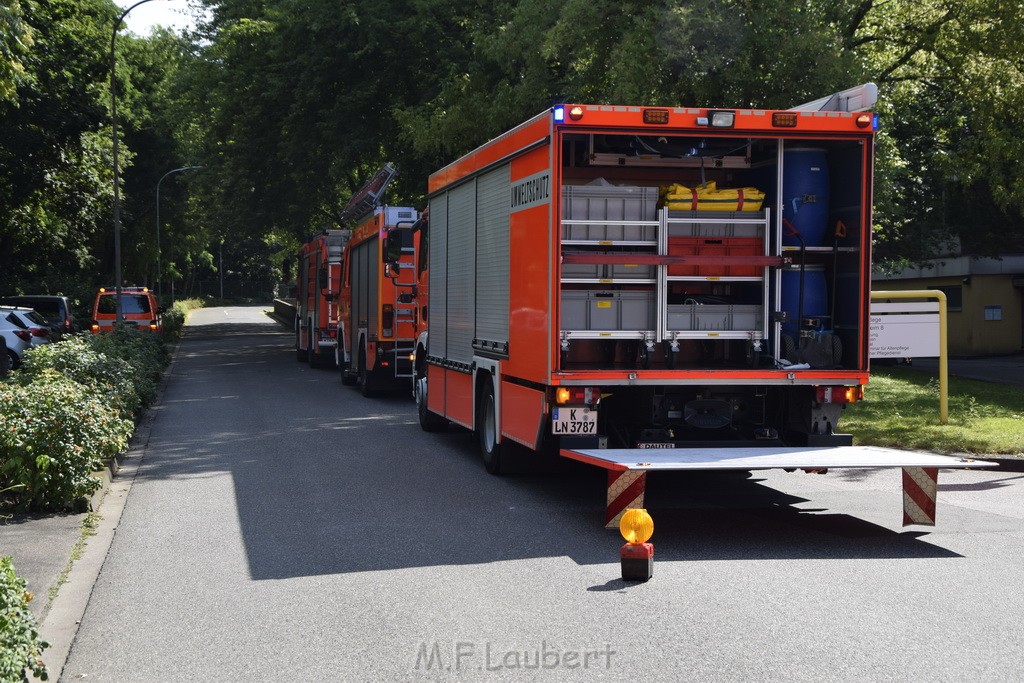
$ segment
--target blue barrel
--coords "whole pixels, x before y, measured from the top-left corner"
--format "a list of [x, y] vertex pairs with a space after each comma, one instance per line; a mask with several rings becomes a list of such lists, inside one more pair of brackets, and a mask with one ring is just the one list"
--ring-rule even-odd
[[828, 315], [827, 286], [824, 265], [807, 265], [804, 270], [803, 305], [800, 307], [800, 267], [788, 268], [782, 271], [781, 284], [781, 302], [782, 310], [787, 312], [787, 322], [782, 325], [783, 334], [798, 338], [798, 316], [802, 310], [803, 319], [816, 318], [822, 322], [818, 327], [830, 325], [825, 319]]
[[[785, 150], [783, 160], [783, 216], [803, 238], [806, 247], [826, 246], [825, 241], [829, 212], [829, 172], [826, 152], [821, 149], [798, 149]], [[788, 246], [800, 246], [800, 241], [789, 229], [784, 227], [782, 243]]]

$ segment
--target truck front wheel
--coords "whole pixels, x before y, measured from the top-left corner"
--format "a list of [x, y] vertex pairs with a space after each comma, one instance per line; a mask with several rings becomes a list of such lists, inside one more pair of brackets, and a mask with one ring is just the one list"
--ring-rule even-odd
[[483, 461], [488, 472], [492, 474], [498, 475], [503, 473], [503, 445], [498, 440], [496, 409], [493, 388], [488, 381], [482, 392], [477, 421], [477, 429]]

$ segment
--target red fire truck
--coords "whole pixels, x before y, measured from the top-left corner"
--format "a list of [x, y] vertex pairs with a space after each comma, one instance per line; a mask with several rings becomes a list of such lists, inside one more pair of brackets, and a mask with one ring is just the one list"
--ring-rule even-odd
[[304, 243], [298, 254], [298, 264], [294, 327], [296, 356], [299, 361], [306, 361], [313, 367], [326, 366], [335, 362], [337, 344], [338, 316], [338, 301], [342, 253], [352, 231], [344, 230], [327, 230]]
[[564, 104], [545, 111], [431, 175], [429, 182], [429, 298], [425, 369], [415, 387], [424, 430], [451, 422], [476, 431], [487, 470], [498, 474], [506, 467], [510, 444], [537, 450], [551, 443], [561, 455], [609, 469], [609, 524], [627, 507], [641, 507], [648, 469], [799, 469], [817, 471], [837, 467], [904, 466], [915, 474], [943, 466], [966, 466], [953, 459], [852, 446], [852, 438], [837, 431], [843, 408], [861, 398], [869, 377], [869, 324], [872, 179], [876, 117], [866, 110], [874, 101], [875, 86], [869, 84], [789, 111]]
[[388, 164], [353, 199], [342, 213], [344, 218], [359, 217], [343, 255], [341, 274], [338, 362], [344, 384], [358, 384], [364, 395], [370, 396], [386, 389], [405, 386], [412, 374], [411, 356], [415, 337], [415, 305], [412, 299], [414, 262], [413, 224], [418, 220], [418, 212], [413, 208], [381, 206], [376, 203], [396, 171]]

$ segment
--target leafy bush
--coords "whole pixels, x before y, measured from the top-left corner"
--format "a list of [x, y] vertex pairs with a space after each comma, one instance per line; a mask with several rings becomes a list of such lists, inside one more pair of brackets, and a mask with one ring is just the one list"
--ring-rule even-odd
[[206, 300], [196, 298], [176, 300], [169, 309], [162, 316], [164, 339], [170, 342], [174, 342], [180, 339], [183, 327], [189, 311], [199, 308], [203, 308], [206, 304]]
[[133, 369], [127, 361], [95, 350], [88, 336], [76, 335], [56, 344], [49, 344], [33, 349], [25, 355], [25, 360], [16, 377], [20, 383], [27, 384], [49, 369], [65, 377], [96, 388], [102, 393], [108, 406], [118, 410], [123, 417], [131, 417], [142, 407], [142, 399], [137, 392], [133, 379]]
[[100, 483], [89, 475], [106, 461], [126, 449], [133, 427], [132, 421], [124, 418], [109, 406], [102, 391], [92, 385], [81, 384], [46, 368], [27, 383], [0, 383], [0, 489], [21, 485], [14, 494], [18, 509], [65, 509], [97, 489]]
[[142, 332], [127, 326], [116, 326], [113, 332], [88, 336], [88, 343], [92, 349], [109, 357], [124, 361], [131, 367], [131, 377], [135, 392], [142, 407], [149, 406], [155, 399], [158, 386], [163, 370], [169, 362], [170, 356], [160, 336], [146, 332]]
[[40, 639], [35, 618], [28, 606], [33, 597], [26, 589], [25, 581], [15, 574], [11, 557], [2, 557], [0, 561], [0, 681], [27, 681], [26, 668], [39, 680], [48, 680], [47, 670], [41, 659], [42, 651], [50, 645]]

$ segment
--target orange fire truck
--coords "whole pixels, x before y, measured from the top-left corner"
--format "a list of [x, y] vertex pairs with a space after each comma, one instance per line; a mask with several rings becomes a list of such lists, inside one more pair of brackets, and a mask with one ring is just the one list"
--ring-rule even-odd
[[337, 359], [344, 385], [359, 385], [364, 395], [370, 396], [386, 389], [404, 386], [412, 375], [410, 358], [415, 337], [415, 305], [412, 301], [414, 259], [413, 228], [419, 213], [413, 208], [380, 206], [377, 202], [396, 170], [387, 164], [352, 200], [342, 213], [343, 219], [357, 219], [342, 259], [338, 332], [340, 341]]
[[647, 470], [784, 468], [817, 471], [838, 467], [906, 467], [905, 493], [913, 484], [911, 522], [926, 523], [934, 514], [934, 476], [906, 477], [968, 464], [950, 458], [857, 447], [837, 428], [844, 406], [860, 399], [869, 378], [869, 324], [872, 179], [876, 117], [868, 111], [877, 92], [871, 84], [786, 111], [564, 104], [545, 111], [429, 176], [429, 302], [423, 368], [414, 387], [425, 430], [451, 422], [476, 431], [487, 470], [498, 474], [506, 467], [510, 444], [537, 450], [551, 443], [561, 455], [609, 470], [608, 523], [614, 523], [625, 508], [642, 506]]
[[303, 244], [298, 254], [298, 264], [294, 329], [297, 360], [307, 362], [313, 367], [327, 366], [335, 361], [338, 339], [338, 298], [340, 287], [341, 260], [345, 245], [351, 233], [347, 230], [326, 230]]

